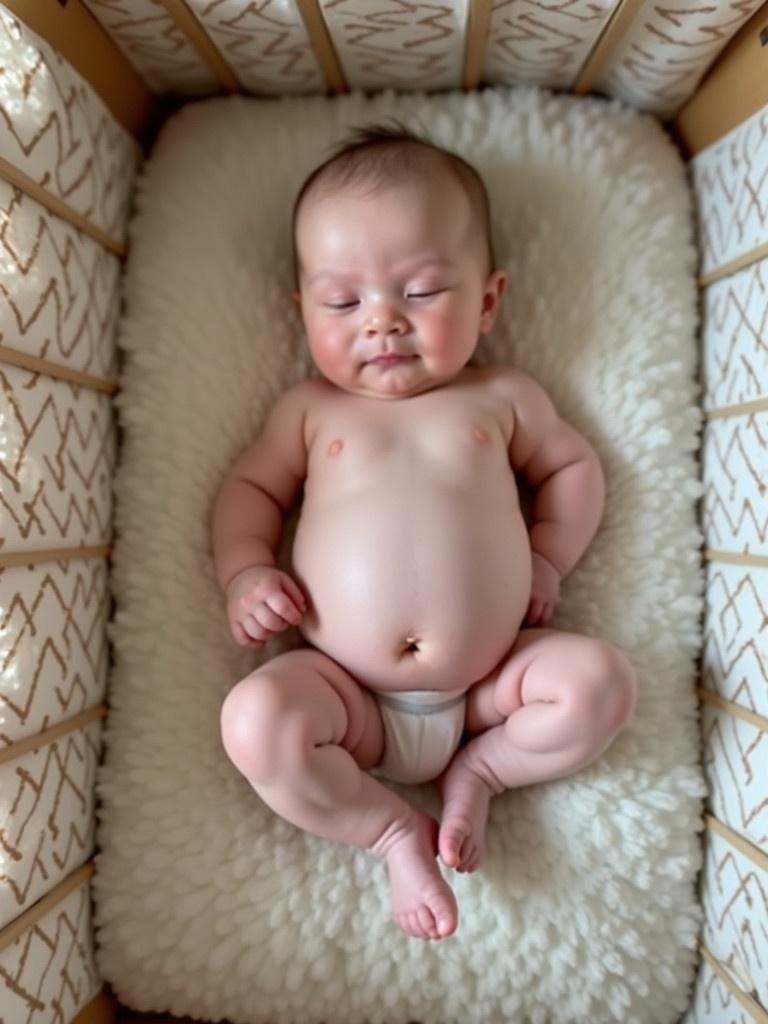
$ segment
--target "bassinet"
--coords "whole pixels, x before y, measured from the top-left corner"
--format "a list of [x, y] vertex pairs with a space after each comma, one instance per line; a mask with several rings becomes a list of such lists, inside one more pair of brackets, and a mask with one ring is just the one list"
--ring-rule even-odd
[[3, 601], [0, 761], [3, 801], [0, 1021], [103, 1022], [114, 1018], [117, 1005], [95, 969], [90, 903], [94, 845], [94, 777], [98, 762], [108, 668], [110, 481], [117, 448], [111, 410], [117, 367], [114, 340], [120, 309], [120, 270], [139, 147], [181, 99], [220, 93], [276, 94], [387, 88], [433, 90], [527, 81], [578, 93], [605, 92], [671, 121], [669, 128], [690, 162], [699, 227], [705, 427], [702, 452], [707, 589], [700, 685], [703, 759], [710, 789], [701, 890], [705, 918], [699, 974], [687, 1022], [768, 1021], [768, 842], [766, 786], [768, 716], [766, 434], [766, 259], [768, 255], [768, 12], [754, 1], [703, 9], [686, 2], [672, 9], [626, 0], [599, 8], [579, 1], [564, 8], [518, 0], [438, 4], [325, 0], [262, 4], [93, 0], [44, 5], [34, 0], [0, 6], [2, 140], [0, 174], [4, 197], [2, 283], [3, 474], [0, 584]]

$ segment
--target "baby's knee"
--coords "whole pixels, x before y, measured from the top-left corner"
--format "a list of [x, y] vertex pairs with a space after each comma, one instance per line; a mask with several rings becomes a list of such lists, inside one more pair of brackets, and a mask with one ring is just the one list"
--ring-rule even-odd
[[580, 669], [581, 684], [574, 689], [573, 699], [577, 712], [607, 735], [615, 735], [629, 723], [635, 708], [637, 696], [637, 683], [635, 671], [624, 653], [610, 644], [595, 640], [589, 640], [582, 654]]
[[610, 691], [614, 718], [613, 731], [618, 731], [628, 725], [634, 713], [637, 702], [637, 675], [627, 656], [619, 649], [610, 646], [611, 658]]
[[288, 764], [300, 756], [301, 747], [307, 745], [302, 738], [306, 730], [302, 725], [303, 717], [285, 680], [262, 669], [254, 673], [237, 684], [225, 699], [221, 712], [221, 735], [227, 755], [240, 772], [252, 782], [268, 782], [285, 773]]

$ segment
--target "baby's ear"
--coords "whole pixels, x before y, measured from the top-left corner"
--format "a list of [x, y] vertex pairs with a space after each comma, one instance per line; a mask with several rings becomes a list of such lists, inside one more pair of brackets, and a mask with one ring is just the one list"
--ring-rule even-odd
[[491, 272], [486, 281], [483, 293], [480, 326], [480, 333], [488, 333], [492, 328], [496, 319], [503, 294], [506, 289], [508, 277], [506, 271], [497, 269]]

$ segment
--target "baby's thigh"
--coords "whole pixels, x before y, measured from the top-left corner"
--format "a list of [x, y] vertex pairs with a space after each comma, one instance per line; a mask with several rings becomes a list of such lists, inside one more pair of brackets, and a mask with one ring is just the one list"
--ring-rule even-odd
[[378, 707], [371, 694], [337, 663], [312, 647], [285, 652], [264, 663], [237, 684], [225, 699], [221, 715], [222, 738], [229, 758], [248, 779], [264, 778], [277, 771], [291, 769], [290, 761], [303, 758], [307, 750], [326, 744], [336, 744], [349, 752], [362, 769], [370, 768], [380, 760], [383, 750], [383, 728]]
[[475, 735], [505, 722], [511, 713], [523, 705], [521, 693], [523, 673], [536, 655], [535, 649], [529, 652], [529, 648], [540, 645], [540, 641], [555, 631], [549, 629], [522, 629], [510, 649], [487, 676], [471, 686], [467, 694], [465, 730], [469, 735]]
[[634, 707], [636, 692], [635, 674], [623, 652], [603, 640], [557, 630], [532, 628], [521, 630], [512, 647], [492, 673], [469, 691], [467, 710], [467, 732], [476, 733], [501, 723], [521, 707], [534, 703], [558, 704], [565, 713], [599, 711], [601, 717], [615, 718], [617, 725], [628, 718]]

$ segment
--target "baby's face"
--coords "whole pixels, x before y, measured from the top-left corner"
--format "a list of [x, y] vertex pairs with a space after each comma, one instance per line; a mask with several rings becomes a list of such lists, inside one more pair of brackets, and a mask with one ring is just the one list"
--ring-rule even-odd
[[322, 375], [344, 390], [371, 397], [393, 399], [411, 396], [438, 386], [454, 377], [471, 358], [480, 334], [491, 330], [507, 277], [502, 271], [487, 272], [483, 237], [465, 192], [448, 174], [437, 173], [431, 182], [416, 180], [369, 193], [355, 188], [308, 197], [299, 214], [296, 230], [299, 265], [299, 299], [312, 357]]

